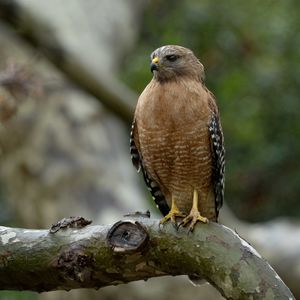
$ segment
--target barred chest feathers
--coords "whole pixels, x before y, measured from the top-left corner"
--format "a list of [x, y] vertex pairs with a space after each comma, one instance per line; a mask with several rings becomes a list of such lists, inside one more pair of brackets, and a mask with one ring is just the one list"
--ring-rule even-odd
[[[215, 219], [215, 202], [213, 198], [212, 182], [211, 153], [208, 124], [212, 114], [207, 93], [199, 81], [191, 82], [187, 85], [184, 81], [179, 80], [165, 84], [152, 80], [139, 98], [136, 115], [140, 117], [136, 118], [139, 137], [140, 149], [145, 168], [151, 177], [159, 187], [164, 195], [169, 206], [171, 206], [171, 195], [175, 197], [178, 208], [184, 213], [188, 213], [191, 208], [193, 190], [198, 189], [200, 197], [199, 206], [203, 215], [211, 219]], [[144, 97], [149, 94], [153, 97]]]

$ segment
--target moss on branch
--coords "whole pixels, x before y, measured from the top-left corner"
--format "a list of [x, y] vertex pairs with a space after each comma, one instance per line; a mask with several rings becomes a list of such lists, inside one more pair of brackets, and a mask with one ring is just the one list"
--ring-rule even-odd
[[178, 232], [171, 224], [159, 227], [159, 221], [142, 218], [130, 218], [130, 220], [121, 221], [112, 226], [87, 226], [83, 228], [64, 228], [54, 233], [44, 230], [34, 230], [0, 227], [0, 289], [15, 290], [31, 290], [35, 291], [68, 290], [78, 288], [99, 288], [110, 285], [115, 285], [148, 278], [169, 275], [198, 275], [203, 277], [218, 289], [226, 299], [295, 299], [287, 287], [266, 261], [247, 243], [234, 232], [224, 226], [214, 223], [196, 225], [195, 232], [188, 234], [187, 230], [181, 227]]

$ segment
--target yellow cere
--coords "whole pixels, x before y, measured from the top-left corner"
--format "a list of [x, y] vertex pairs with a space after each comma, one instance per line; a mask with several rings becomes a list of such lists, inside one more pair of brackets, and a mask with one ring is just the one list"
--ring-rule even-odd
[[153, 63], [157, 64], [159, 61], [158, 57], [154, 57], [152, 60], [152, 64]]

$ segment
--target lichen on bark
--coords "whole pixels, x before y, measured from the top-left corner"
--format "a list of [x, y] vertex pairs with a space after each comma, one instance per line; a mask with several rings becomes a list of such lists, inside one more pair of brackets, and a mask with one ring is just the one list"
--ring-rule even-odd
[[46, 230], [30, 230], [0, 227], [0, 289], [47, 291], [62, 289], [66, 290], [78, 288], [98, 288], [110, 285], [116, 285], [142, 279], [167, 275], [190, 275], [203, 277], [220, 291], [222, 295], [228, 299], [295, 299], [287, 287], [272, 268], [250, 245], [231, 230], [221, 225], [211, 222], [207, 224], [198, 224], [192, 234], [182, 227], [177, 231], [170, 223], [160, 227], [158, 220], [141, 218], [120, 221], [112, 226], [87, 226], [83, 228], [63, 228], [53, 234]]

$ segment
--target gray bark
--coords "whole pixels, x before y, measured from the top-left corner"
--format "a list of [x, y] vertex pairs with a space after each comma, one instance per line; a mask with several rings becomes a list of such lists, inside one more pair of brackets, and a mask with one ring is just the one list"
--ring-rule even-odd
[[276, 271], [293, 292], [296, 297], [300, 297], [300, 287], [299, 283], [300, 277], [300, 225], [299, 221], [281, 217], [266, 222], [262, 222], [254, 224], [242, 221], [235, 216], [226, 205], [221, 209], [220, 222], [231, 228], [234, 228], [242, 237], [246, 237], [249, 242], [270, 262]]
[[182, 227], [177, 232], [171, 224], [161, 227], [158, 221], [138, 218], [130, 220], [118, 222], [113, 226], [88, 226], [81, 229], [77, 228], [63, 228], [54, 233], [44, 230], [34, 230], [0, 227], [0, 289], [47, 291], [61, 289], [66, 290], [78, 288], [98, 288], [110, 285], [116, 285], [142, 279], [167, 275], [198, 275], [204, 278], [219, 290], [226, 299], [295, 299], [287, 287], [268, 263], [246, 242], [239, 237], [236, 233], [224, 226], [214, 223], [198, 225], [192, 234]]

